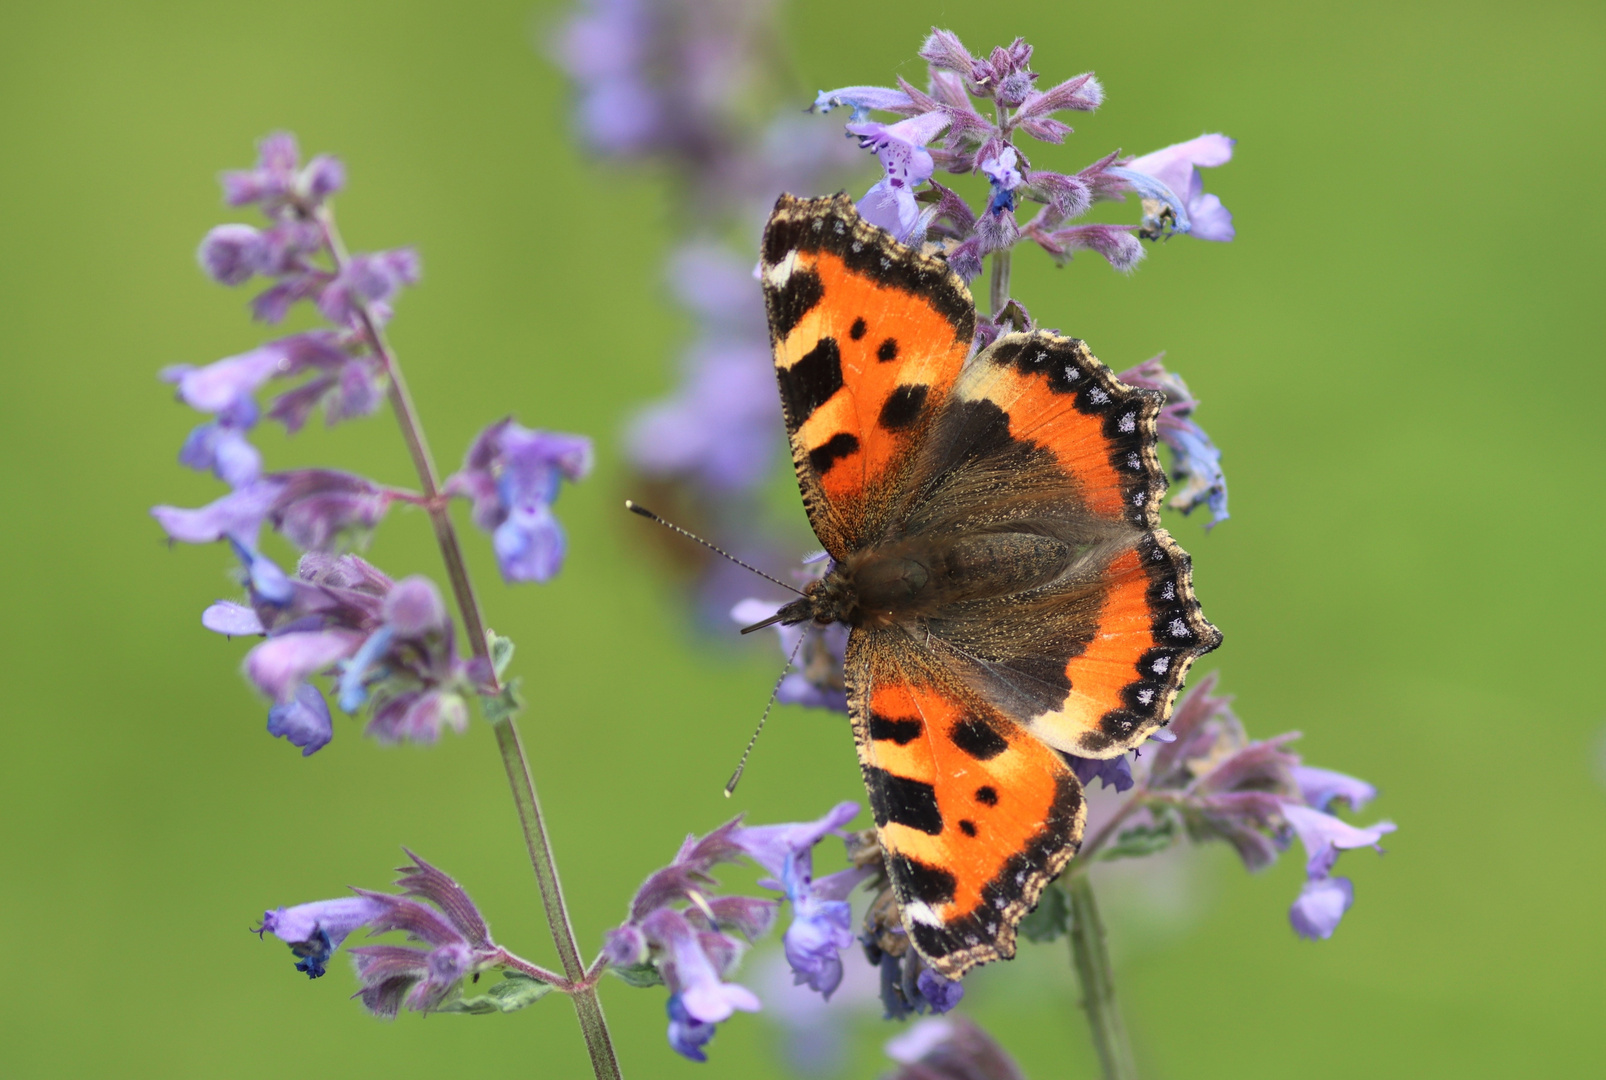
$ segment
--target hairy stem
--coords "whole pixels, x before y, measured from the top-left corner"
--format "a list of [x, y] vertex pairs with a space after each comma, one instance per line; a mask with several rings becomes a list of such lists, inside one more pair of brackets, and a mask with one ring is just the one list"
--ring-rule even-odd
[[1071, 914], [1070, 938], [1072, 957], [1083, 991], [1083, 1004], [1105, 1080], [1136, 1080], [1137, 1073], [1130, 1044], [1117, 1002], [1105, 936], [1088, 876], [1084, 873], [1071, 877], [1067, 883]]
[[[490, 698], [502, 692], [497, 675], [491, 668], [487, 635], [479, 604], [445, 500], [441, 499], [438, 473], [396, 357], [365, 305], [357, 306], [365, 339], [385, 369], [389, 385], [388, 396], [417, 473], [473, 656], [485, 661], [486, 681], [480, 692]], [[510, 713], [492, 723], [551, 932], [568, 983], [581, 985], [586, 978], [539, 805], [532, 772], [523, 751], [514, 716]], [[595, 986], [586, 984], [571, 993], [597, 1080], [619, 1080], [620, 1070]], [[317, 215], [337, 274], [349, 258], [330, 213], [322, 209]]]
[[990, 313], [995, 320], [999, 317], [1010, 298], [1011, 259], [1012, 253], [1010, 249], [1005, 248], [995, 251], [991, 256]]

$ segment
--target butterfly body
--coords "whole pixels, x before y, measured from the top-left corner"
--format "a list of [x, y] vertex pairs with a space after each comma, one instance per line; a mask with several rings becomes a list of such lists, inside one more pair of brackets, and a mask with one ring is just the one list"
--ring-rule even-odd
[[844, 623], [850, 627], [844, 677], [858, 752], [892, 886], [909, 939], [935, 969], [952, 978], [978, 963], [1013, 954], [1015, 925], [1077, 850], [1085, 817], [1081, 788], [1064, 755], [1111, 757], [1131, 749], [1164, 723], [1189, 663], [1220, 641], [1193, 598], [1189, 559], [1157, 524], [1165, 479], [1154, 450], [1161, 395], [1123, 385], [1079, 341], [1044, 332], [1010, 333], [972, 356], [976, 313], [967, 289], [939, 257], [906, 247], [859, 219], [847, 196], [808, 200], [782, 196], [766, 230], [761, 267], [781, 396], [805, 509], [834, 565], [778, 615], [782, 622]]

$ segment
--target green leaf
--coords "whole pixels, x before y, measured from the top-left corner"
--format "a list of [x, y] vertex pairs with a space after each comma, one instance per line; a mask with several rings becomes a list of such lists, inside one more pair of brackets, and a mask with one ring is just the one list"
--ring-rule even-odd
[[553, 990], [552, 985], [532, 978], [520, 972], [510, 970], [502, 972], [502, 981], [490, 988], [486, 994], [469, 998], [460, 998], [439, 1007], [436, 1011], [480, 1015], [499, 1013], [510, 1013], [524, 1008], [545, 996]]
[[1069, 909], [1064, 892], [1056, 883], [1051, 883], [1044, 890], [1035, 909], [1022, 919], [1018, 927], [1019, 932], [1032, 942], [1046, 942], [1054, 940], [1067, 933]]
[[496, 676], [500, 681], [514, 654], [515, 648], [514, 642], [509, 638], [501, 636], [493, 630], [486, 629], [487, 646]]
[[480, 699], [482, 711], [487, 721], [495, 724], [511, 718], [519, 713], [523, 706], [523, 699], [519, 692], [521, 680], [515, 677], [504, 684], [500, 693], [496, 695], [481, 695]]
[[1099, 858], [1106, 860], [1128, 857], [1142, 857], [1160, 852], [1171, 846], [1179, 837], [1176, 818], [1168, 815], [1155, 824], [1135, 826], [1119, 833], [1114, 843], [1101, 852]]
[[650, 962], [636, 965], [626, 966], [611, 966], [609, 971], [633, 987], [646, 988], [663, 984], [663, 979], [657, 968]]

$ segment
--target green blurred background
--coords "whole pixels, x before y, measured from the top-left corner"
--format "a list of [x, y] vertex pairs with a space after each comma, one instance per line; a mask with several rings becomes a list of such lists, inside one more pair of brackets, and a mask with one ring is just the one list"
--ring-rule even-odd
[[[556, 998], [515, 1017], [372, 1020], [353, 1003], [346, 965], [314, 984], [294, 973], [286, 950], [245, 933], [261, 909], [387, 883], [403, 842], [458, 875], [514, 949], [551, 956], [490, 733], [482, 724], [432, 750], [376, 747], [339, 717], [336, 742], [308, 761], [263, 733], [264, 709], [236, 673], [244, 646], [205, 634], [196, 617], [230, 586], [224, 550], [164, 547], [147, 506], [206, 502], [219, 486], [173, 463], [193, 416], [172, 403], [155, 370], [244, 351], [266, 334], [194, 266], [196, 241], [223, 219], [215, 173], [250, 163], [254, 139], [279, 127], [349, 163], [341, 225], [355, 248], [418, 244], [426, 282], [403, 298], [393, 332], [439, 457], [450, 467], [478, 427], [501, 414], [598, 437], [598, 473], [561, 500], [573, 557], [552, 586], [503, 590], [480, 534], [467, 541], [493, 626], [517, 639], [532, 706], [524, 727], [582, 943], [593, 948], [644, 874], [733, 810], [718, 792], [778, 667], [770, 648], [742, 653], [700, 642], [628, 515], [616, 434], [632, 407], [664, 390], [689, 326], [666, 297], [660, 266], [676, 227], [666, 185], [588, 161], [568, 137], [566, 85], [533, 44], [563, 11], [500, 3], [27, 3], [0, 12], [0, 449], [5, 469], [5, 751], [0, 756], [0, 907], [8, 968], [0, 994], [0, 1075], [274, 1077], [588, 1074], [570, 1009]], [[1173, 521], [1226, 645], [1213, 657], [1253, 734], [1303, 729], [1306, 759], [1377, 782], [1377, 813], [1400, 823], [1386, 857], [1347, 855], [1358, 903], [1330, 942], [1299, 942], [1284, 919], [1302, 872], [1297, 856], [1252, 879], [1220, 848], [1195, 858], [1179, 918], [1156, 930], [1109, 893], [1121, 992], [1146, 1074], [1154, 1077], [1601, 1076], [1606, 1067], [1600, 586], [1601, 192], [1606, 10], [1597, 3], [1078, 4], [1033, 1], [987, 13], [986, 6], [792, 2], [782, 16], [802, 90], [920, 76], [912, 54], [933, 21], [980, 49], [1024, 33], [1047, 80], [1095, 68], [1110, 96], [1050, 164], [1075, 167], [1116, 146], [1139, 153], [1210, 129], [1238, 138], [1238, 158], [1206, 180], [1237, 215], [1236, 244], [1174, 241], [1125, 279], [1088, 256], [1063, 272], [1029, 252], [1018, 260], [1018, 296], [1121, 368], [1163, 349], [1205, 403], [1199, 417], [1225, 451], [1234, 517], [1207, 537], [1196, 520]], [[966, 1006], [1039, 1079], [1096, 1073], [1058, 944], [978, 978]], [[775, 716], [736, 802], [760, 821], [795, 820], [862, 793], [843, 721], [787, 708]], [[681, 1061], [663, 1045], [663, 995], [608, 982], [604, 997], [628, 1075], [778, 1076], [775, 1027], [742, 1016], [723, 1028], [704, 1067]], [[383, 418], [286, 440], [262, 429], [271, 466], [330, 462], [404, 484], [409, 466], [392, 424]], [[403, 512], [381, 531], [371, 557], [394, 574], [439, 571], [423, 519]], [[862, 1022], [849, 1076], [874, 1076], [888, 1026]]]

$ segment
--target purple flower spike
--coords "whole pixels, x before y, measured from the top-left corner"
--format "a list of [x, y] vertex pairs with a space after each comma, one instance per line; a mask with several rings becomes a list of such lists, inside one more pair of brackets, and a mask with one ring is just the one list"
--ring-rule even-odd
[[1037, 233], [1032, 236], [1056, 261], [1065, 262], [1078, 250], [1090, 250], [1104, 257], [1117, 270], [1129, 272], [1145, 257], [1146, 251], [1129, 226], [1113, 225], [1084, 225], [1067, 227], [1047, 233]]
[[308, 677], [331, 666], [356, 652], [365, 638], [360, 632], [344, 629], [329, 629], [273, 636], [247, 653], [245, 668], [247, 676], [258, 688], [282, 705], [295, 700], [295, 693]]
[[172, 540], [186, 543], [210, 543], [229, 537], [254, 550], [261, 525], [271, 512], [282, 489], [278, 483], [270, 480], [253, 482], [200, 508], [188, 509], [169, 506], [156, 506], [149, 511]]
[[298, 958], [295, 968], [315, 979], [325, 974], [327, 961], [350, 933], [374, 920], [384, 911], [384, 904], [367, 896], [354, 896], [303, 904], [288, 908], [282, 907], [264, 912], [261, 925], [255, 932], [259, 934], [271, 933], [287, 943]]
[[847, 131], [859, 137], [861, 147], [874, 151], [883, 164], [885, 175], [859, 203], [859, 211], [866, 220], [890, 232], [902, 242], [916, 242], [919, 238], [914, 235], [922, 219], [921, 211], [914, 197], [913, 188], [929, 180], [935, 168], [932, 154], [924, 147], [951, 123], [951, 116], [944, 110], [934, 110], [890, 125], [868, 122], [847, 124]]
[[312, 684], [303, 682], [294, 689], [291, 701], [274, 705], [269, 712], [267, 728], [270, 735], [284, 738], [291, 744], [302, 748], [302, 756], [309, 756], [330, 742], [333, 735], [332, 718], [322, 693]]
[[648, 940], [663, 951], [662, 969], [665, 981], [681, 1000], [688, 1015], [704, 1023], [717, 1023], [726, 1020], [736, 1011], [757, 1012], [761, 1006], [756, 996], [744, 986], [721, 981], [720, 973], [696, 930], [683, 914], [668, 908], [660, 908], [642, 921], [641, 927]]
[[253, 170], [224, 172], [221, 179], [226, 201], [232, 206], [261, 204], [265, 212], [273, 213], [287, 204], [295, 204], [308, 211], [344, 186], [344, 167], [337, 159], [323, 155], [316, 157], [299, 171], [299, 150], [294, 136], [282, 132], [269, 135], [260, 142], [257, 166]]
[[1231, 158], [1235, 141], [1221, 134], [1207, 134], [1128, 161], [1123, 168], [1128, 172], [1147, 175], [1154, 178], [1179, 197], [1184, 208], [1188, 228], [1177, 228], [1200, 240], [1231, 241], [1235, 235], [1231, 214], [1216, 196], [1204, 193], [1199, 168], [1225, 165]]
[[1309, 940], [1323, 940], [1331, 937], [1343, 916], [1353, 904], [1353, 885], [1348, 878], [1321, 877], [1307, 881], [1289, 913], [1290, 922], [1298, 935]]
[[591, 442], [584, 437], [527, 429], [508, 418], [485, 429], [469, 449], [463, 470], [447, 479], [444, 489], [449, 495], [470, 497], [474, 502], [473, 519], [480, 528], [493, 532], [493, 543], [504, 578], [510, 582], [547, 581], [559, 571], [564, 553], [564, 533], [549, 508], [558, 495], [561, 478], [576, 482], [589, 472], [592, 461]]
[[353, 324], [359, 310], [386, 303], [402, 286], [416, 284], [420, 275], [420, 261], [415, 251], [409, 247], [370, 254], [352, 256], [337, 277], [319, 293], [317, 303], [321, 314], [335, 324], [345, 326]]

